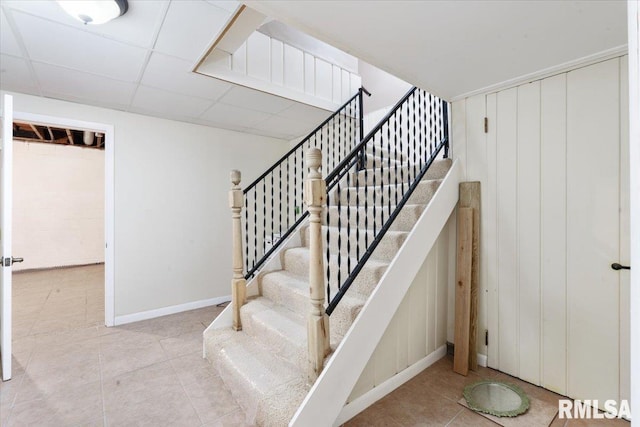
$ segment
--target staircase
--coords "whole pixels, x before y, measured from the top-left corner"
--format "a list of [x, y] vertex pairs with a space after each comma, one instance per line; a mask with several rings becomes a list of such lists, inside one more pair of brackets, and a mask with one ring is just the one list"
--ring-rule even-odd
[[[429, 162], [419, 162], [427, 157], [416, 146], [399, 149], [397, 144], [393, 147], [388, 126], [386, 138], [365, 138], [360, 147], [356, 165], [348, 156], [341, 160], [327, 180], [329, 188], [321, 233], [325, 242], [323, 249], [329, 320], [330, 353], [334, 351], [342, 341], [433, 197], [451, 166], [451, 159], [436, 159], [433, 143]], [[287, 241], [272, 258], [277, 267], [263, 268], [252, 281], [255, 292], [239, 310], [239, 323], [242, 329], [211, 327], [205, 331], [204, 352], [245, 412], [247, 423], [269, 426], [283, 426], [288, 424], [309, 392], [315, 378], [309, 376], [309, 347], [307, 334], [309, 310], [310, 266], [312, 262], [309, 221], [301, 221], [299, 226], [285, 237]], [[333, 357], [331, 353], [325, 358], [325, 363]], [[277, 252], [266, 250], [268, 256]]]

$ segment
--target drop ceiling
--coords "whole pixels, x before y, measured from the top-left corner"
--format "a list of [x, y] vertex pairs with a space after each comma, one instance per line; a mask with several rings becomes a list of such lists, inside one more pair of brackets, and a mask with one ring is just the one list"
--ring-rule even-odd
[[626, 17], [626, 0], [584, 0], [580, 1], [554, 0], [543, 1], [517, 0], [508, 1], [494, 0], [367, 1], [297, 1], [245, 0], [248, 6], [304, 32], [424, 89], [450, 100], [509, 81], [588, 57], [594, 59], [625, 52], [627, 40]]
[[85, 25], [65, 14], [53, 0], [2, 0], [0, 10], [0, 89], [53, 98], [113, 109], [292, 140], [312, 129], [330, 113], [324, 110], [191, 72], [196, 62], [207, 49], [240, 4], [235, 1], [176, 0], [129, 0], [129, 10], [124, 16], [101, 26]]

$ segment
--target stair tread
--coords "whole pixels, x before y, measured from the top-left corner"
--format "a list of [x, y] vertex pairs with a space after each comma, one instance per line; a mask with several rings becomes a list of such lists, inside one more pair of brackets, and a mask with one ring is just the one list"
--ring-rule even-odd
[[[375, 186], [371, 185], [366, 186], [372, 191], [377, 190], [381, 188], [397, 187], [403, 185], [408, 188], [408, 183], [406, 182], [403, 183], [399, 182], [396, 184], [376, 184]], [[435, 182], [439, 184], [442, 182], [442, 179], [430, 179], [424, 180], [423, 178], [417, 186], [427, 185], [431, 184]], [[352, 190], [363, 191], [365, 187], [363, 184], [359, 186], [347, 186], [340, 189], [343, 191], [348, 190]]]
[[270, 325], [275, 332], [291, 344], [295, 346], [301, 346], [305, 345], [306, 339], [306, 325], [304, 317], [287, 308], [264, 297], [257, 297], [248, 301], [242, 308], [245, 313], [251, 316], [253, 321], [259, 322], [263, 325]]
[[228, 365], [233, 366], [233, 371], [240, 375], [249, 386], [261, 395], [268, 395], [270, 391], [284, 384], [298, 381], [303, 377], [303, 373], [294, 365], [268, 351], [245, 332], [239, 331], [232, 334], [220, 351], [222, 357]]
[[[387, 262], [381, 261], [373, 258], [369, 258], [367, 262], [370, 266], [374, 268], [379, 268], [386, 267], [390, 264]], [[306, 247], [295, 247], [287, 249], [287, 252], [291, 251], [293, 253], [300, 253], [304, 255], [308, 255], [309, 249]], [[335, 259], [339, 258], [335, 255], [332, 255], [330, 258]], [[340, 256], [343, 260], [347, 258], [346, 256]], [[351, 257], [352, 261], [356, 258]]]

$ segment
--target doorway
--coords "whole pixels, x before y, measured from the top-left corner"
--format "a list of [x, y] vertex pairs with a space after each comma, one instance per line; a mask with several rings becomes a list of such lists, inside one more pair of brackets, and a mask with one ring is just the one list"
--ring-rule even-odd
[[[104, 234], [103, 243], [103, 259], [104, 265], [103, 270], [98, 273], [104, 277], [104, 320], [100, 322], [106, 326], [113, 326], [115, 317], [114, 308], [114, 182], [114, 131], [112, 125], [35, 114], [15, 111], [14, 116], [14, 122], [23, 122], [43, 126], [47, 128], [57, 128], [73, 130], [71, 136], [75, 139], [87, 132], [92, 132], [94, 140], [93, 145], [101, 145], [103, 171], [102, 175], [103, 195], [103, 225], [102, 229]], [[69, 147], [62, 148], [85, 151], [94, 150], [89, 148]], [[76, 141], [78, 145], [84, 144], [84, 139]], [[79, 154], [75, 157], [86, 157], [86, 155]], [[90, 261], [81, 263], [93, 263]], [[91, 274], [96, 275], [95, 270]], [[14, 247], [14, 252], [18, 249]], [[25, 268], [29, 265], [25, 263]]]

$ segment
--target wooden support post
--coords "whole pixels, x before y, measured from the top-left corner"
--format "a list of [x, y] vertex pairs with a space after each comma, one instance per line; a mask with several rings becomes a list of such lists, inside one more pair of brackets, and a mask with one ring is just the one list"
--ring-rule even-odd
[[322, 369], [325, 356], [330, 352], [329, 333], [329, 320], [324, 307], [325, 300], [324, 283], [323, 244], [321, 233], [321, 216], [326, 200], [326, 184], [320, 172], [322, 161], [322, 155], [320, 149], [312, 148], [307, 153], [306, 160], [309, 173], [305, 185], [304, 197], [309, 211], [309, 232], [310, 261], [309, 272], [310, 298], [310, 312], [308, 318], [308, 335], [309, 367], [308, 374], [310, 381], [315, 381]]
[[479, 246], [480, 230], [481, 184], [477, 182], [464, 182], [459, 184], [459, 208], [473, 208], [473, 230], [471, 276], [471, 309], [470, 313], [469, 354], [469, 368], [474, 371], [477, 370], [477, 348], [478, 326], [478, 306], [479, 290], [480, 268], [480, 251]]
[[232, 299], [233, 329], [237, 331], [241, 330], [242, 326], [240, 316], [240, 310], [246, 299], [246, 281], [244, 277], [243, 270], [242, 236], [241, 219], [241, 215], [243, 204], [243, 192], [239, 185], [241, 180], [241, 173], [237, 170], [231, 170], [231, 177], [232, 187], [229, 193], [229, 202], [232, 212], [232, 263], [233, 267], [232, 290]]
[[469, 208], [458, 208], [457, 225], [458, 240], [457, 253], [456, 283], [455, 294], [455, 318], [454, 341], [455, 346], [453, 371], [467, 376], [469, 368], [469, 356], [472, 352], [469, 346], [470, 340], [471, 296], [472, 252], [473, 230], [473, 209]]

